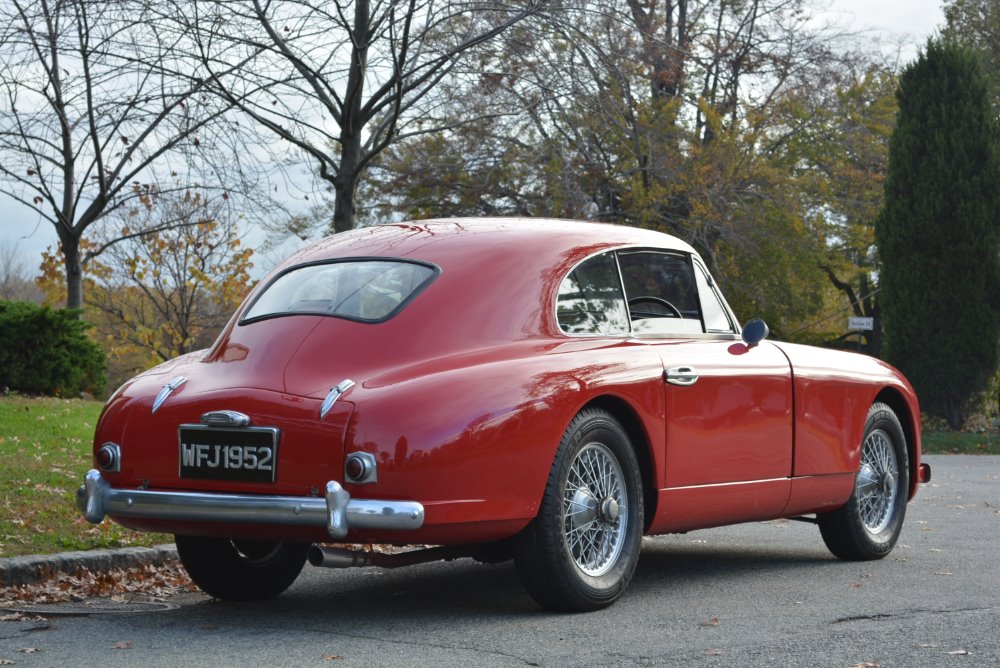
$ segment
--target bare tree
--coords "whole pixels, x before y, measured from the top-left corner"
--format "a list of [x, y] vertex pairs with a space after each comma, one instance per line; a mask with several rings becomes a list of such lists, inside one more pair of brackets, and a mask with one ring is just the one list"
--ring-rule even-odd
[[0, 244], [0, 300], [13, 301], [25, 301], [40, 302], [43, 296], [41, 291], [32, 279], [25, 261], [18, 251], [17, 245], [5, 239]]
[[[323, 2], [309, 0], [215, 0], [211, 3], [177, 4], [172, 11], [184, 21], [184, 30], [197, 39], [203, 66], [214, 90], [262, 126], [303, 152], [317, 166], [319, 177], [327, 182], [336, 194], [331, 229], [337, 233], [355, 227], [357, 206], [355, 196], [359, 180], [373, 158], [401, 137], [437, 132], [444, 128], [434, 120], [431, 91], [452, 73], [466, 53], [539, 11], [546, 0], [508, 3], [491, 0], [362, 0]], [[253, 56], [252, 64], [234, 69], [230, 63]]]
[[[187, 188], [198, 182], [217, 184], [239, 191], [242, 165], [230, 143], [240, 139], [226, 115], [227, 105], [204, 91], [204, 83], [193, 77], [185, 59], [190, 52], [182, 33], [172, 32], [153, 19], [149, 5], [128, 0], [5, 0], [0, 9], [0, 193], [17, 200], [52, 225], [58, 237], [65, 264], [66, 306], [76, 308], [83, 306], [83, 268], [90, 258], [120, 239], [112, 238], [89, 252], [81, 252], [81, 241], [91, 226], [130, 201], [148, 196], [149, 189]], [[167, 227], [182, 223], [166, 220]]]

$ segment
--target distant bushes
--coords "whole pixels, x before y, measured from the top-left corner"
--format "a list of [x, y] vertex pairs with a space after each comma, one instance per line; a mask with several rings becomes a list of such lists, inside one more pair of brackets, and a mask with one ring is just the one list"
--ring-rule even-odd
[[60, 396], [73, 396], [84, 390], [98, 396], [104, 390], [106, 358], [100, 347], [85, 335], [89, 324], [79, 319], [77, 311], [55, 310], [25, 302], [0, 302], [0, 387], [19, 392]]

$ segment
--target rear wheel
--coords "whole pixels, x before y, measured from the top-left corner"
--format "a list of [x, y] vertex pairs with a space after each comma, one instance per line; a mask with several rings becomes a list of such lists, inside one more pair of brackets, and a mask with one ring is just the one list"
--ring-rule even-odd
[[635, 453], [624, 430], [616, 420], [603, 410], [588, 409], [575, 417], [560, 443], [537, 516], [520, 536], [515, 552], [517, 570], [528, 592], [544, 607], [559, 611], [591, 611], [609, 606], [621, 596], [632, 577], [640, 552], [643, 521], [641, 478]]
[[305, 562], [308, 544], [261, 541], [251, 541], [177, 535], [175, 539], [179, 558], [192, 579], [205, 593], [222, 600], [241, 601], [260, 600], [276, 596], [284, 591], [295, 581]]
[[853, 492], [847, 503], [835, 511], [819, 514], [818, 519], [822, 536], [827, 546], [834, 555], [844, 560], [872, 560], [882, 558], [892, 550], [901, 531], [906, 508], [909, 476], [908, 457], [904, 433], [897, 417], [890, 407], [882, 403], [874, 403], [868, 414], [862, 443], [860, 463]]

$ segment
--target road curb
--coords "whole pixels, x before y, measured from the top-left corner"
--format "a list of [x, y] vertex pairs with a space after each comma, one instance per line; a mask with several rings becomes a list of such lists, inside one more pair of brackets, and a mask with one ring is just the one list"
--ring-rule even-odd
[[79, 570], [101, 571], [119, 568], [129, 568], [145, 565], [159, 565], [178, 558], [174, 544], [164, 544], [152, 547], [132, 547], [113, 549], [100, 549], [60, 553], [49, 555], [40, 555], [0, 558], [0, 587], [34, 584], [58, 573], [74, 573]]

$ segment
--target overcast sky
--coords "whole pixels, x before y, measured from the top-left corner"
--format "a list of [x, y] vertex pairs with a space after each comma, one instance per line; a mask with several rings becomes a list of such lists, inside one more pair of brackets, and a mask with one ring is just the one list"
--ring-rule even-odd
[[[814, 0], [818, 19], [832, 22], [851, 30], [864, 30], [885, 37], [888, 42], [902, 41], [901, 61], [905, 63], [912, 59], [926, 40], [943, 22], [941, 0]], [[39, 262], [39, 254], [47, 247], [57, 245], [55, 233], [50, 223], [42, 222], [21, 206], [0, 195], [0, 243], [16, 244], [19, 255], [24, 258], [25, 264], [32, 272]]]

